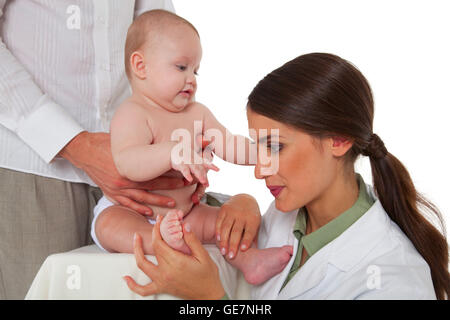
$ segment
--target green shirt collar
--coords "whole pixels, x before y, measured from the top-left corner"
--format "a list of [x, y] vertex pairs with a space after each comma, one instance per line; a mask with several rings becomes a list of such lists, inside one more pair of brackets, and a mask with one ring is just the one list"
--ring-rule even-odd
[[358, 181], [359, 189], [358, 197], [353, 206], [325, 225], [313, 232], [305, 236], [306, 228], [306, 222], [307, 212], [304, 207], [299, 210], [294, 227], [293, 233], [299, 241], [298, 248], [293, 263], [282, 288], [289, 282], [300, 268], [301, 258], [303, 248], [305, 248], [307, 255], [305, 261], [314, 254], [345, 231], [348, 227], [358, 220], [364, 213], [368, 211], [375, 201], [367, 192], [366, 186], [361, 176], [358, 173], [356, 176]]
[[309, 258], [323, 247], [343, 233], [346, 229], [356, 221], [373, 205], [374, 201], [367, 192], [363, 178], [358, 174], [356, 174], [359, 186], [359, 192], [358, 197], [353, 206], [325, 225], [311, 233], [305, 236], [306, 226], [306, 222], [307, 212], [305, 207], [300, 209], [294, 226], [294, 234], [297, 239], [301, 240]]

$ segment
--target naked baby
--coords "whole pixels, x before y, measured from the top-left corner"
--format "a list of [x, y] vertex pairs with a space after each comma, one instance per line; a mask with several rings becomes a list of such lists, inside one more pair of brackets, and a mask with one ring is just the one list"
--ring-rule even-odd
[[[207, 185], [207, 169], [218, 170], [212, 163], [210, 152], [229, 162], [249, 165], [249, 153], [239, 160], [236, 141], [243, 140], [248, 151], [250, 142], [233, 135], [219, 123], [207, 107], [194, 101], [197, 87], [196, 77], [202, 55], [202, 50], [198, 33], [190, 23], [177, 15], [161, 10], [153, 10], [140, 15], [128, 29], [125, 52], [126, 70], [133, 94], [119, 106], [111, 122], [111, 149], [115, 165], [122, 176], [134, 181], [147, 181], [162, 175], [169, 176], [181, 176], [192, 182], [194, 178], [200, 183]], [[215, 243], [215, 224], [220, 209], [202, 203], [193, 205], [191, 197], [198, 186], [194, 183], [183, 188], [172, 190], [157, 190], [158, 194], [169, 196], [177, 201], [175, 210], [151, 205], [154, 216], [162, 215], [161, 236], [173, 248], [189, 254], [189, 248], [183, 241], [182, 222], [189, 223], [197, 237], [204, 243]], [[118, 205], [103, 196], [95, 208], [91, 234], [96, 243], [106, 251], [133, 253], [132, 239], [135, 231], [144, 237], [144, 253], [153, 254], [151, 240], [152, 220], [128, 208]], [[228, 261], [242, 272], [249, 283], [260, 284], [283, 270], [292, 255], [292, 245], [261, 250], [254, 247], [237, 253], [234, 259]], [[219, 133], [212, 144], [204, 152], [197, 141], [208, 132]], [[190, 153], [193, 157], [180, 159], [177, 155]], [[183, 139], [176, 139], [178, 133], [184, 133]], [[173, 152], [179, 149], [184, 152]]]

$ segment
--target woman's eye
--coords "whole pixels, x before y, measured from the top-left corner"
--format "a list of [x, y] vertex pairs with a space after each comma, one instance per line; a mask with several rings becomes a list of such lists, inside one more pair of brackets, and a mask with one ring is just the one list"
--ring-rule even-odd
[[188, 68], [186, 66], [182, 65], [177, 65], [177, 67], [180, 71], [184, 71]]
[[270, 151], [276, 153], [281, 151], [283, 147], [281, 144], [271, 144], [266, 146], [271, 149], [270, 150]]

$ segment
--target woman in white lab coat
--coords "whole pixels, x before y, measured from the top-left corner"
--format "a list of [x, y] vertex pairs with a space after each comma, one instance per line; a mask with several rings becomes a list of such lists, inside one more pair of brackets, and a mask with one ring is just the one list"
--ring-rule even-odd
[[[374, 107], [371, 90], [364, 76], [349, 62], [332, 54], [314, 53], [298, 57], [275, 70], [262, 79], [250, 94], [247, 111], [249, 126], [258, 147], [258, 161], [255, 168], [255, 178], [264, 179], [275, 200], [263, 217], [257, 245], [264, 248], [292, 245], [294, 254], [282, 272], [252, 289], [252, 298], [259, 299], [446, 299], [449, 293], [448, 248], [446, 238], [422, 215], [423, 211], [436, 215], [443, 226], [438, 209], [417, 192], [405, 167], [384, 145], [381, 138], [372, 132]], [[185, 225], [185, 240], [193, 252], [192, 256], [186, 256], [171, 249], [161, 240], [157, 223], [153, 233], [155, 251], [159, 263], [157, 267], [143, 257], [138, 235], [134, 245], [138, 266], [154, 281], [143, 287], [126, 277], [127, 285], [134, 291], [142, 295], [166, 292], [185, 298], [220, 298], [225, 296], [216, 267], [189, 228]], [[367, 186], [354, 169], [354, 161], [361, 155], [370, 157], [374, 186]], [[231, 214], [252, 206], [253, 199], [241, 196], [232, 198], [225, 211]], [[220, 247], [227, 249], [234, 236], [230, 228], [221, 228], [219, 223]], [[263, 153], [269, 155], [269, 161], [261, 161]]]

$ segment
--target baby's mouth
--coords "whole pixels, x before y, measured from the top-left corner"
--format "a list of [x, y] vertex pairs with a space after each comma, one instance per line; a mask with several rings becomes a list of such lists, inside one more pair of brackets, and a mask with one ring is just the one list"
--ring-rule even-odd
[[193, 91], [192, 89], [185, 89], [187, 90], [182, 90], [181, 93], [185, 93], [191, 95], [192, 95]]

